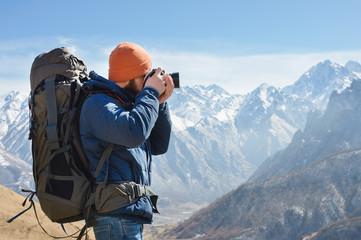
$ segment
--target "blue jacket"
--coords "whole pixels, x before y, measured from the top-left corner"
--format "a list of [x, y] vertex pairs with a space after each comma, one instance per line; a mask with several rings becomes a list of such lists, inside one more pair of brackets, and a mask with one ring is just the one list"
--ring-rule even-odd
[[[158, 92], [154, 89], [150, 87], [144, 88], [140, 93], [135, 96], [128, 92], [122, 89], [112, 82], [101, 77], [92, 72], [90, 76], [93, 80], [101, 81], [101, 84], [107, 84], [107, 88], [111, 87], [124, 102], [133, 104], [131, 110], [128, 111], [121, 108], [111, 96], [101, 93], [93, 95], [86, 100], [82, 106], [79, 125], [80, 134], [84, 151], [89, 159], [89, 165], [90, 171], [94, 174], [96, 168], [99, 160], [106, 147], [111, 143], [115, 145], [109, 160], [109, 170], [107, 182], [132, 181], [144, 185], [151, 186], [151, 171], [152, 155], [164, 154], [167, 151], [170, 137], [171, 127], [171, 122], [167, 102], [159, 105], [158, 98]], [[117, 214], [125, 218], [130, 218], [143, 223], [148, 223], [152, 222], [153, 212], [153, 207], [148, 197], [142, 197], [135, 203], [109, 213], [110, 214]], [[97, 179], [97, 182], [103, 182], [106, 175], [107, 167], [105, 163]]]

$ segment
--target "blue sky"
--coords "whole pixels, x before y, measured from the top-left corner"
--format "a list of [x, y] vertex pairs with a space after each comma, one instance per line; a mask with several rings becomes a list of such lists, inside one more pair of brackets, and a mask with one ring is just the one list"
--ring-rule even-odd
[[32, 61], [38, 54], [60, 46], [65, 46], [69, 48], [88, 65], [88, 70], [94, 70], [106, 77], [108, 56], [112, 49], [120, 42], [134, 42], [144, 47], [153, 56], [153, 67], [162, 66], [169, 72], [179, 71], [181, 75], [181, 84], [191, 86], [195, 84], [216, 84], [233, 93], [247, 93], [264, 82], [279, 88], [294, 83], [307, 69], [327, 59], [344, 65], [349, 59], [361, 62], [361, 1], [357, 0], [336, 1], [332, 0], [274, 1], [249, 0], [167, 1], [122, 1], [118, 0], [86, 1], [16, 0], [18, 1], [1, 1], [0, 6], [3, 12], [0, 16], [0, 95], [11, 90], [29, 91], [29, 74]]

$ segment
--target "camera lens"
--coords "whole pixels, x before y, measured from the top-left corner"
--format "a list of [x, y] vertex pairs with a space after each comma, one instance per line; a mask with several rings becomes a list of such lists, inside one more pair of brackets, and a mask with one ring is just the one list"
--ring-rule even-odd
[[[176, 73], [172, 73], [168, 74], [172, 77], [174, 83], [174, 87], [176, 88], [180, 88], [179, 76], [179, 72], [174, 72]], [[153, 76], [154, 72], [155, 74], [156, 69], [153, 69], [148, 75], [146, 79], [144, 81], [143, 86], [144, 88], [145, 83], [148, 79], [149, 77]], [[165, 73], [164, 69], [161, 73], [161, 75], [165, 74]]]
[[174, 84], [174, 88], [180, 88], [179, 75], [179, 74], [177, 71], [176, 73], [172, 73], [168, 74], [172, 77]]

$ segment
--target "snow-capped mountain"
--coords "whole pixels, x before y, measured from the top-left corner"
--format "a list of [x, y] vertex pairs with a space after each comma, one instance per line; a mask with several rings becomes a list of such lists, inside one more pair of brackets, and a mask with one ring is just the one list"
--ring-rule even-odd
[[306, 118], [308, 112], [317, 108], [309, 101], [294, 95], [289, 96], [280, 90], [266, 84], [262, 84], [261, 86], [245, 96], [243, 103], [234, 119], [236, 127], [240, 136], [240, 148], [246, 159], [255, 164], [258, 165], [265, 159], [273, 154], [280, 149], [284, 148], [291, 140], [292, 136], [297, 129], [303, 128]]
[[350, 61], [344, 66], [336, 63], [331, 62], [329, 59], [325, 61], [320, 63], [313, 67], [302, 75], [301, 78], [292, 85], [284, 88], [283, 91], [288, 95], [296, 95], [317, 105], [319, 109], [324, 109], [327, 105], [328, 100], [330, 95], [334, 90], [341, 91], [350, 86], [353, 79], [358, 78], [360, 71], [361, 66], [359, 63]]
[[[174, 228], [165, 232], [161, 239], [177, 238], [188, 239], [200, 236], [204, 239], [249, 239], [266, 240], [313, 239], [315, 231], [320, 238], [314, 239], [360, 239], [353, 229], [360, 229], [359, 217], [361, 212], [361, 141], [360, 137], [361, 127], [360, 123], [361, 113], [361, 79], [357, 79], [341, 93], [334, 91], [331, 96], [326, 110], [323, 114], [310, 116], [304, 131], [296, 133], [291, 144], [272, 158], [261, 165], [249, 182], [241, 185], [235, 190], [230, 192], [197, 213]], [[322, 235], [330, 237], [330, 232], [325, 235], [325, 229], [342, 237], [321, 238]], [[309, 234], [309, 238], [303, 237]]]
[[[21, 116], [24, 112], [24, 103], [27, 105], [26, 101], [27, 97], [26, 95], [21, 93], [17, 91], [13, 91], [7, 95], [0, 98], [0, 113], [1, 111], [0, 120], [0, 139], [2, 139], [8, 132], [10, 128], [11, 130], [11, 125], [19, 121], [19, 116]], [[29, 112], [25, 111], [26, 115]]]
[[280, 89], [264, 84], [245, 96], [235, 118], [235, 124], [241, 137], [240, 142], [242, 153], [249, 162], [258, 165], [281, 149], [285, 148], [291, 140], [296, 131], [305, 127], [307, 117], [309, 112], [319, 110], [324, 111], [327, 105], [329, 97], [333, 91], [341, 92], [351, 84], [352, 80], [359, 78], [361, 65], [356, 62], [348, 62], [345, 67], [339, 64], [326, 60], [313, 67], [302, 75], [294, 84]]
[[345, 66], [345, 68], [349, 70], [351, 72], [359, 77], [360, 77], [361, 73], [361, 64], [355, 61], [348, 61]]
[[0, 137], [3, 148], [27, 162], [31, 164], [31, 158], [30, 143], [25, 136], [28, 136], [29, 122], [28, 100], [27, 95], [21, 93], [16, 91], [13, 91], [7, 96], [3, 99], [0, 100], [3, 104], [0, 103], [1, 109], [0, 107], [1, 115], [1, 126], [7, 126], [0, 130], [2, 132], [2, 136]]
[[336, 90], [332, 93], [326, 110], [324, 114], [318, 112], [314, 112], [310, 114], [304, 131], [299, 130], [294, 136], [291, 143], [285, 148], [263, 163], [251, 177], [249, 181], [257, 181], [280, 176], [287, 174], [310, 165], [321, 158], [335, 153], [356, 148], [361, 146], [361, 139], [357, 133], [361, 133], [361, 126], [360, 122], [361, 116], [361, 80], [359, 79], [354, 81], [349, 87], [339, 94]]
[[243, 96], [237, 95], [232, 95], [216, 85], [211, 85], [207, 87], [199, 86], [199, 85], [191, 88], [187, 86], [183, 88], [175, 90], [172, 96], [169, 100], [169, 103], [171, 107], [171, 116], [173, 124], [173, 131], [178, 132], [182, 131], [190, 127], [194, 127], [198, 124], [200, 124], [200, 120], [207, 118], [214, 118], [220, 122], [232, 122], [237, 112], [243, 99]]
[[234, 116], [236, 115], [243, 97], [232, 95], [215, 85], [207, 86], [186, 87], [176, 90], [169, 101], [173, 126], [172, 136], [168, 152], [164, 155], [155, 159], [153, 167], [153, 181], [154, 189], [171, 201], [184, 202], [193, 202], [199, 204], [204, 204], [224, 193], [225, 189], [230, 190], [246, 180], [255, 169], [255, 165], [247, 161], [240, 150], [237, 132], [234, 122]]
[[[264, 160], [286, 146], [291, 142], [293, 134], [299, 129], [303, 130], [309, 112], [318, 110], [325, 111], [324, 101], [333, 90], [341, 91], [351, 84], [351, 80], [359, 76], [359, 64], [355, 62], [349, 62], [346, 68], [330, 61], [325, 61], [309, 69], [295, 84], [282, 89], [263, 84], [247, 95], [232, 95], [225, 91], [217, 85], [188, 87], [175, 90], [169, 102], [173, 124], [173, 131], [168, 153], [154, 159], [153, 170], [153, 188], [160, 196], [160, 206], [175, 203], [187, 203], [206, 204], [235, 188], [248, 179], [249, 177]], [[15, 155], [26, 162], [31, 164], [30, 143], [28, 139], [28, 102], [25, 96], [15, 91], [0, 99], [0, 147], [9, 154]]]
[[0, 181], [1, 185], [5, 186], [19, 193], [22, 188], [27, 189], [34, 189], [33, 179], [32, 174], [32, 165], [28, 163], [16, 156], [1, 148], [0, 149]]
[[27, 95], [21, 93], [17, 91], [13, 91], [0, 99], [0, 177], [0, 184], [19, 192], [21, 188], [25, 188], [29, 189], [33, 186], [32, 173], [30, 142], [27, 141], [28, 129], [28, 117], [29, 115], [28, 110]]

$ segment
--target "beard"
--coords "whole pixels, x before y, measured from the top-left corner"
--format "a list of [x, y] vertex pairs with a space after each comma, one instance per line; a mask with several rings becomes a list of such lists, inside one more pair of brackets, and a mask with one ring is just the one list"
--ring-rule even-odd
[[128, 84], [124, 87], [124, 89], [130, 92], [135, 95], [138, 94], [139, 91], [136, 86], [134, 78], [133, 80], [130, 80]]

